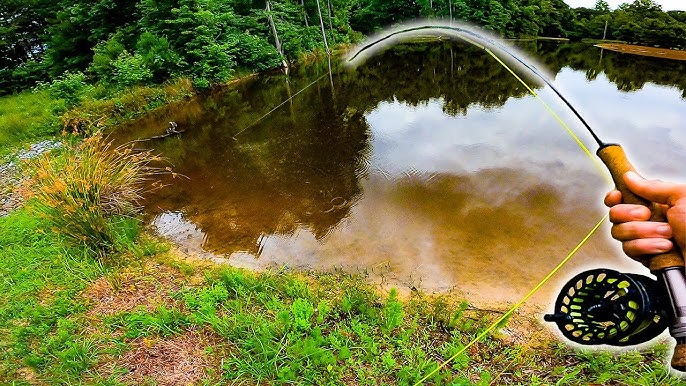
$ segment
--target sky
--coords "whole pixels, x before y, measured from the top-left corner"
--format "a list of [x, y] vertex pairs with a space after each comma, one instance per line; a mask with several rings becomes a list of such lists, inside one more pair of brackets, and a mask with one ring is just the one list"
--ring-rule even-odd
[[[657, 0], [656, 3], [661, 4], [663, 11], [674, 10], [682, 10], [686, 11], [686, 1], [682, 0]], [[563, 0], [571, 7], [582, 7], [593, 8], [597, 0]], [[634, 0], [606, 0], [609, 4], [612, 9], [615, 9], [619, 4], [626, 3], [630, 3]]]

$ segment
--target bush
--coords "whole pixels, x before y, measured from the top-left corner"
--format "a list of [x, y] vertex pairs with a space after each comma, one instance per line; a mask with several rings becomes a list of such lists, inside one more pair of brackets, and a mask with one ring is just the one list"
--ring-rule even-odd
[[187, 65], [178, 53], [173, 50], [169, 42], [166, 38], [157, 36], [148, 32], [144, 32], [140, 37], [136, 46], [136, 53], [141, 56], [145, 65], [152, 73], [153, 81], [157, 82], [161, 82], [172, 77], [176, 73], [180, 72], [183, 67]]
[[138, 54], [132, 55], [126, 51], [123, 51], [113, 63], [114, 69], [115, 67], [113, 80], [120, 85], [126, 87], [147, 83], [152, 79], [153, 75], [152, 71], [147, 67], [142, 56]]
[[119, 41], [120, 37], [116, 35], [109, 39], [96, 45], [93, 50], [94, 53], [92, 62], [89, 66], [87, 72], [106, 82], [112, 81], [111, 80], [115, 71], [115, 68], [113, 64], [117, 59], [125, 50], [124, 45]]
[[278, 67], [281, 63], [281, 57], [274, 47], [265, 39], [245, 33], [245, 34], [234, 34], [230, 43], [231, 49], [231, 53], [235, 56], [239, 66], [247, 68], [252, 71], [263, 71], [272, 68]]
[[71, 73], [67, 71], [64, 74], [47, 85], [47, 89], [51, 97], [62, 100], [65, 102], [64, 108], [70, 108], [79, 104], [83, 97], [87, 94], [91, 87], [86, 82], [86, 78], [84, 74], [80, 72]]
[[86, 246], [101, 256], [111, 252], [118, 252], [125, 248], [126, 239], [132, 238], [133, 216], [140, 210], [141, 193], [148, 187], [152, 176], [163, 171], [154, 167], [149, 164], [157, 159], [150, 151], [134, 152], [130, 146], [123, 146], [113, 149], [98, 135], [83, 141], [79, 148], [67, 150], [66, 154], [56, 158], [47, 154], [33, 162], [33, 177], [30, 189], [34, 197], [33, 206], [39, 216], [46, 219], [54, 232], [63, 235], [71, 242]]

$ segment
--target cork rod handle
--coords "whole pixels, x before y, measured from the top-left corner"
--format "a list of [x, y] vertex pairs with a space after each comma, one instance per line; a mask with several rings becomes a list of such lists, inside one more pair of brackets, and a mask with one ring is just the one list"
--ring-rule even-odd
[[[666, 218], [662, 211], [656, 210], [656, 204], [636, 195], [628, 189], [624, 181], [623, 176], [628, 171], [636, 171], [627, 158], [621, 146], [614, 144], [610, 144], [602, 147], [597, 151], [597, 154], [609, 170], [617, 189], [621, 192], [623, 203], [642, 205], [648, 207], [652, 213], [650, 221], [666, 222]], [[684, 260], [675, 243], [675, 248], [665, 253], [647, 256], [639, 259], [654, 273], [663, 269], [675, 267], [684, 267]]]

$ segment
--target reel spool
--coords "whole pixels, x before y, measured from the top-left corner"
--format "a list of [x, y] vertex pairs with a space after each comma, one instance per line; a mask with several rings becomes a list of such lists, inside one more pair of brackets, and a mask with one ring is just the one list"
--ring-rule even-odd
[[573, 342], [585, 345], [602, 345], [625, 346], [639, 344], [655, 338], [669, 326], [669, 318], [667, 310], [661, 308], [659, 304], [665, 304], [662, 299], [667, 299], [660, 283], [648, 277], [634, 274], [626, 274], [608, 269], [595, 269], [580, 273], [565, 284], [556, 301], [554, 314], [548, 314], [543, 318], [549, 322], [555, 322], [564, 336]]

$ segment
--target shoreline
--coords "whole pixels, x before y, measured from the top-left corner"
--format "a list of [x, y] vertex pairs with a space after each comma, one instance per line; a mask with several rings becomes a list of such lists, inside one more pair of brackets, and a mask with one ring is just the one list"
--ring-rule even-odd
[[623, 54], [627, 54], [675, 60], [679, 60], [686, 61], [686, 51], [652, 47], [628, 44], [612, 43], [600, 43], [593, 46], [600, 48], [622, 53]]

